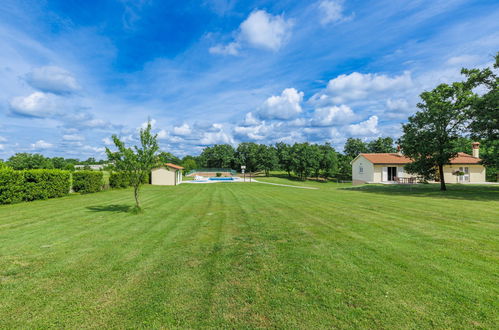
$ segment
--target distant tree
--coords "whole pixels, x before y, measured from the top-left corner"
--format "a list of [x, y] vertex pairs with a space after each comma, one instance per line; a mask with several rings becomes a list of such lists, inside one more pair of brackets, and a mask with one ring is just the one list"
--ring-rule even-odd
[[322, 173], [323, 178], [327, 180], [327, 179], [336, 175], [339, 169], [338, 155], [334, 148], [328, 143], [324, 143], [326, 144], [319, 146], [320, 152], [320, 169]]
[[139, 192], [140, 188], [143, 183], [143, 178], [149, 175], [150, 171], [157, 163], [157, 153], [159, 148], [156, 135], [151, 134], [151, 122], [149, 121], [146, 128], [140, 130], [140, 146], [128, 147], [115, 135], [111, 136], [116, 147], [117, 151], [114, 152], [106, 147], [106, 151], [109, 161], [113, 162], [117, 170], [125, 173], [134, 189], [134, 196], [136, 204], [135, 209], [138, 213], [141, 209], [139, 198]]
[[311, 148], [310, 144], [306, 142], [307, 143], [295, 143], [292, 147], [291, 151], [292, 159], [292, 165], [293, 171], [301, 180], [305, 180], [312, 172], [316, 166], [317, 158], [313, 148]]
[[192, 157], [188, 158], [184, 158], [182, 162], [182, 167], [184, 167], [184, 175], [192, 170], [199, 168], [194, 158]]
[[10, 157], [7, 162], [7, 165], [13, 169], [17, 170], [34, 169], [50, 169], [54, 168], [52, 161], [48, 158], [46, 158], [40, 154], [21, 153], [17, 153]]
[[369, 150], [367, 144], [361, 140], [357, 138], [348, 138], [345, 144], [344, 149], [344, 154], [351, 158], [351, 159], [355, 158], [358, 154], [363, 153], [367, 153]]
[[351, 163], [352, 159], [350, 156], [342, 154], [338, 154], [338, 170], [337, 175], [338, 179], [343, 180], [351, 180], [352, 178], [352, 168]]
[[367, 144], [367, 149], [369, 153], [392, 153], [396, 152], [396, 150], [394, 146], [394, 142], [393, 138], [389, 137], [380, 137], [376, 139], [371, 141]]
[[259, 163], [260, 159], [259, 154], [259, 148], [258, 144], [251, 142], [244, 142], [239, 144], [236, 151], [236, 157], [235, 162], [239, 168], [243, 165], [246, 166], [246, 172], [255, 172], [261, 168], [261, 164]]
[[177, 164], [177, 165], [181, 163], [180, 159], [172, 154], [172, 153], [162, 151], [157, 155], [158, 161], [158, 162], [162, 164], [169, 163]]
[[284, 142], [280, 142], [275, 145], [278, 161], [279, 168], [287, 172], [289, 177], [291, 177], [291, 172], [293, 168], [292, 163], [292, 147]]
[[271, 170], [274, 170], [278, 165], [278, 159], [276, 150], [273, 146], [269, 146], [262, 144], [258, 146], [258, 159], [259, 167], [265, 171], [265, 176], [269, 176]]
[[204, 148], [200, 156], [203, 166], [207, 167], [216, 168], [232, 168], [235, 158], [235, 150], [231, 145], [227, 144], [221, 144], [208, 147]]
[[420, 94], [422, 102], [417, 105], [420, 110], [414, 115], [410, 117], [408, 123], [403, 126], [403, 135], [399, 140], [403, 153], [414, 161], [406, 166], [407, 171], [411, 173], [417, 173], [428, 179], [438, 173], [442, 191], [446, 190], [443, 166], [449, 164], [451, 159], [457, 155], [455, 145], [463, 130], [466, 120], [465, 111], [469, 108], [472, 98], [472, 94], [463, 83], [453, 83], [452, 85], [442, 84], [431, 91]]
[[315, 144], [310, 144], [307, 149], [308, 149], [308, 154], [310, 158], [309, 161], [310, 172], [313, 174], [316, 179], [318, 179], [321, 173], [322, 168], [321, 163], [323, 157], [322, 156], [322, 151], [319, 145]]

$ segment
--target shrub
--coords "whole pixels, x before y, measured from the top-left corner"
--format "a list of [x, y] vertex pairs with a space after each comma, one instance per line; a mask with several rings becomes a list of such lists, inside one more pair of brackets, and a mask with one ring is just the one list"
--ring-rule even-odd
[[222, 173], [218, 172], [216, 173], [216, 177], [221, 177], [222, 175]]
[[75, 192], [86, 193], [93, 193], [102, 190], [103, 182], [103, 173], [100, 171], [87, 171], [75, 171], [73, 174], [73, 189]]
[[23, 200], [23, 196], [24, 188], [23, 190], [24, 175], [24, 171], [17, 171], [7, 169], [3, 170], [0, 170], [0, 204], [9, 204], [19, 202]]
[[125, 173], [121, 172], [112, 172], [110, 175], [109, 180], [109, 184], [111, 188], [125, 188], [130, 186], [130, 182], [128, 178]]
[[22, 171], [8, 170], [0, 170], [0, 204], [8, 204], [23, 201], [31, 201], [41, 199], [45, 199], [57, 197], [61, 197], [69, 193], [70, 185], [70, 172], [59, 170], [26, 170]]
[[58, 170], [50, 170], [39, 169], [35, 170], [24, 170], [24, 192], [23, 201], [31, 201], [41, 199], [46, 199], [50, 198], [61, 197], [69, 193], [71, 180], [70, 173], [66, 171]]

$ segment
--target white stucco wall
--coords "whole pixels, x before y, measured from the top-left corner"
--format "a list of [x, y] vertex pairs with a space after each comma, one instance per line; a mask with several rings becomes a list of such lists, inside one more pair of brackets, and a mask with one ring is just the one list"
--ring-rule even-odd
[[485, 167], [481, 165], [448, 165], [444, 167], [444, 176], [445, 182], [450, 183], [456, 183], [456, 176], [451, 173], [461, 168], [468, 167], [469, 177], [469, 183], [482, 183], [486, 182], [486, 176]]
[[[374, 168], [373, 164], [364, 157], [359, 155], [352, 163], [352, 184], [359, 184], [373, 182]], [[360, 170], [362, 167], [362, 173]]]
[[156, 168], [151, 170], [151, 184], [154, 185], [176, 185], [178, 178], [176, 181], [177, 172], [180, 172], [169, 168]]

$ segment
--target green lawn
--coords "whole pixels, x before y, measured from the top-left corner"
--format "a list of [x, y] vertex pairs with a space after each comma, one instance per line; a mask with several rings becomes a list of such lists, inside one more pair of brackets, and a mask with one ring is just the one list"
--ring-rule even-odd
[[135, 215], [126, 212], [133, 204], [131, 190], [120, 190], [13, 205], [0, 206], [0, 328], [89, 327], [216, 327], [237, 328], [268, 327], [312, 329], [329, 327], [376, 328], [495, 328], [499, 322], [499, 186], [449, 186], [449, 192], [440, 193], [437, 186], [371, 186], [352, 188], [345, 184], [287, 181], [281, 178], [259, 178], [257, 180], [319, 187], [317, 191], [253, 183], [184, 184], [177, 187], [146, 186], [143, 190], [144, 214]]

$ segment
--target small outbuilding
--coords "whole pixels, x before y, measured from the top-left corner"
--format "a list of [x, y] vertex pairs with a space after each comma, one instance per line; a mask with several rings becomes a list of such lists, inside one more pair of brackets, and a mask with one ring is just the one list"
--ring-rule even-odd
[[185, 169], [181, 166], [170, 163], [167, 163], [162, 166], [155, 168], [151, 170], [151, 185], [159, 185], [172, 186], [180, 184], [182, 181], [182, 170]]

